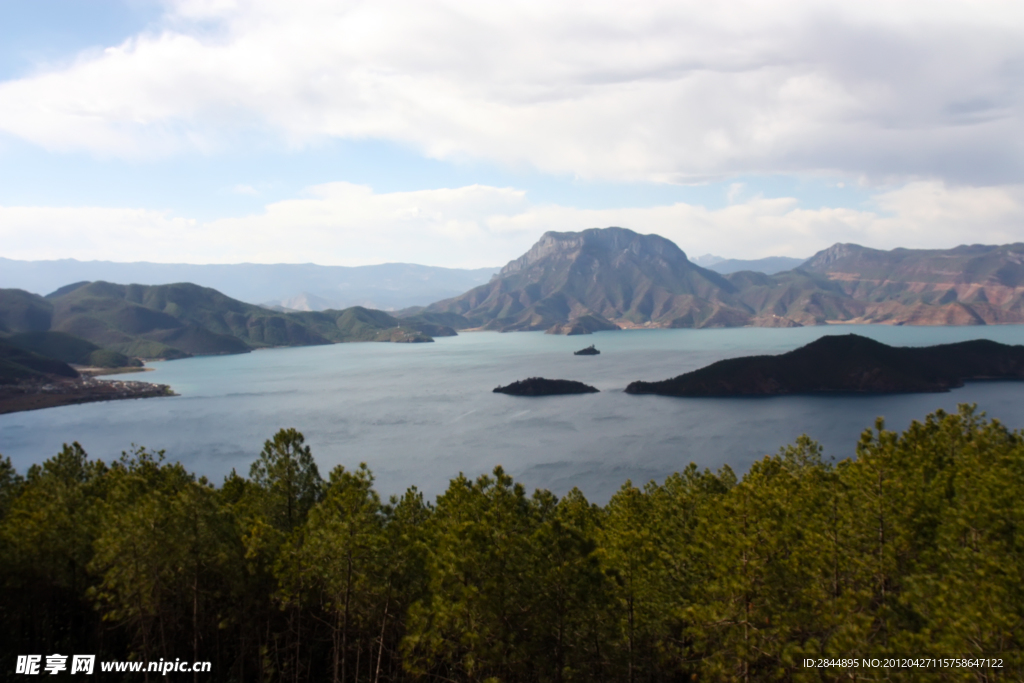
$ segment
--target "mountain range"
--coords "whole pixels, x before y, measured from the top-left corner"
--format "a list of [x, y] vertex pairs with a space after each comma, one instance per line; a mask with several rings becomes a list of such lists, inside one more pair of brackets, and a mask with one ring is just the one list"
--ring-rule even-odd
[[159, 285], [187, 282], [215, 289], [229, 297], [253, 304], [268, 304], [284, 308], [302, 310], [342, 309], [353, 306], [389, 310], [427, 304], [444, 298], [458, 295], [470, 288], [486, 282], [497, 272], [498, 268], [460, 269], [397, 263], [352, 267], [305, 264], [171, 264], [144, 262], [124, 263], [68, 259], [45, 261], [23, 261], [0, 258], [0, 288], [16, 288], [44, 295], [72, 282], [97, 281]]
[[1024, 323], [1024, 244], [996, 246], [974, 245], [947, 250], [875, 250], [851, 244], [838, 244], [820, 252], [793, 269], [773, 274], [745, 271], [722, 274], [693, 263], [677, 245], [658, 235], [643, 235], [620, 227], [570, 232], [547, 232], [526, 254], [504, 266], [492, 280], [459, 296], [432, 304], [422, 311], [460, 316], [465, 322], [454, 327], [476, 327], [498, 331], [542, 330], [569, 335], [607, 329], [641, 327], [722, 327], [745, 326], [787, 327], [841, 322], [936, 325]]
[[691, 259], [693, 263], [722, 274], [727, 274], [746, 270], [764, 273], [770, 275], [795, 268], [802, 264], [806, 259], [781, 256], [772, 256], [759, 259], [746, 260], [742, 259], [729, 259], [707, 254], [701, 257]]
[[[693, 263], [675, 243], [656, 235], [643, 235], [621, 227], [570, 232], [547, 232], [527, 253], [509, 263], [486, 282], [453, 297], [391, 314], [363, 307], [299, 311], [290, 306], [261, 307], [193, 283], [146, 285], [97, 281], [66, 284], [44, 297], [21, 289], [0, 289], [0, 338], [10, 359], [29, 353], [61, 363], [107, 367], [138, 365], [137, 359], [170, 359], [196, 355], [242, 353], [259, 348], [357, 341], [421, 342], [455, 334], [457, 329], [480, 328], [499, 331], [540, 330], [561, 334], [584, 334], [602, 330], [645, 327], [702, 328], [744, 326], [787, 327], [841, 322], [864, 323], [958, 325], [1024, 322], [1024, 244], [962, 246], [947, 250], [876, 250], [853, 244], [835, 244], [787, 271], [772, 274], [747, 270], [723, 274]], [[326, 303], [306, 299], [309, 309]]]

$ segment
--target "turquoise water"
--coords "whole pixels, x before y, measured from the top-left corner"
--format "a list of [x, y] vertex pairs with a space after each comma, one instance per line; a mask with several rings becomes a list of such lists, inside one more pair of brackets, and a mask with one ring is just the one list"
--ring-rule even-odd
[[[529, 487], [544, 487], [560, 494], [577, 485], [595, 502], [604, 502], [625, 481], [659, 480], [692, 462], [714, 469], [726, 463], [741, 473], [755, 460], [806, 433], [824, 444], [827, 456], [849, 457], [861, 431], [883, 415], [890, 428], [902, 429], [936, 409], [955, 410], [958, 403], [973, 403], [1015, 429], [1024, 427], [1024, 382], [978, 382], [945, 394], [735, 399], [684, 399], [623, 394], [630, 380], [662, 380], [727, 357], [788, 351], [826, 334], [854, 332], [894, 345], [926, 345], [980, 338], [1024, 344], [1024, 326], [946, 327], [830, 326], [787, 329], [637, 330], [568, 337], [529, 333], [468, 333], [427, 344], [368, 343], [268, 350], [235, 356], [207, 357], [152, 364], [156, 371], [131, 377], [170, 384], [181, 396], [69, 406], [0, 416], [0, 453], [10, 457], [21, 470], [56, 453], [63, 442], [79, 441], [92, 456], [109, 460], [135, 444], [166, 450], [168, 457], [218, 481], [233, 468], [245, 474], [264, 443], [279, 427], [295, 427], [305, 434], [324, 476], [335, 464], [369, 463], [382, 494], [399, 493], [411, 484], [434, 496], [459, 472], [477, 476], [499, 464]], [[580, 380], [601, 389], [600, 394], [537, 398], [512, 397], [491, 392], [495, 386], [531, 376]], [[603, 354], [577, 358], [571, 352], [594, 342]]]

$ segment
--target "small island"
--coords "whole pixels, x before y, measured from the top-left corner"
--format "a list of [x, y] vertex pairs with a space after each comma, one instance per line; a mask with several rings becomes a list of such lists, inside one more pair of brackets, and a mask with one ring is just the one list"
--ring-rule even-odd
[[586, 356], [599, 355], [600, 351], [596, 349], [595, 345], [592, 345], [583, 349], [574, 352], [574, 355], [579, 356]]
[[652, 394], [683, 397], [717, 397], [768, 396], [793, 394], [875, 394], [942, 392], [958, 387], [971, 380], [1024, 380], [1024, 346], [1010, 346], [987, 340], [977, 340], [926, 347], [894, 347], [854, 334], [826, 336], [790, 352], [774, 356], [752, 356], [722, 360], [695, 371], [657, 382], [634, 381], [624, 390], [631, 394]]
[[517, 396], [545, 396], [596, 393], [600, 390], [578, 381], [559, 379], [550, 379], [535, 377], [514, 382], [506, 386], [500, 386], [494, 389], [493, 393], [502, 393]]

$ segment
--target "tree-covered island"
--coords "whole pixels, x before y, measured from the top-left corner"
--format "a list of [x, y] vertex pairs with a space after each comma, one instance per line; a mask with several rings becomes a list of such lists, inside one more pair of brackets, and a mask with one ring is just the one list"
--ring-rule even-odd
[[635, 381], [626, 386], [626, 393], [692, 397], [767, 396], [790, 394], [871, 394], [941, 392], [963, 386], [965, 381], [988, 380], [1024, 380], [1024, 346], [1003, 344], [983, 339], [923, 347], [895, 347], [855, 334], [824, 336], [804, 346], [783, 354], [729, 358], [667, 380], [653, 382]]

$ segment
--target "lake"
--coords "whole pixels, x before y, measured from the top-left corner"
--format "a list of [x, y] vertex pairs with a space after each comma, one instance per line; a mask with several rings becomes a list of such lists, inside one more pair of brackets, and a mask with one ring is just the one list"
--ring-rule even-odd
[[[529, 488], [545, 487], [560, 495], [576, 485], [594, 502], [603, 503], [629, 478], [635, 483], [661, 479], [691, 462], [714, 470], [726, 463], [742, 474], [755, 460], [807, 434], [824, 444], [826, 456], [851, 457], [859, 434], [883, 415], [890, 429], [901, 429], [939, 408], [955, 412], [958, 403], [971, 403], [1014, 428], [1024, 427], [1024, 382], [976, 382], [948, 393], [882, 396], [790, 397], [727, 399], [690, 399], [626, 395], [622, 390], [633, 380], [662, 380], [728, 357], [786, 352], [826, 334], [858, 333], [889, 344], [918, 346], [982, 338], [1013, 344], [1024, 344], [1024, 326], [908, 327], [842, 325], [786, 329], [632, 330], [573, 337], [528, 333], [472, 332], [426, 344], [365, 343], [267, 350], [236, 356], [203, 357], [151, 364], [153, 372], [125, 377], [170, 384], [181, 396], [68, 406], [0, 416], [0, 453], [11, 458], [20, 471], [55, 454], [65, 442], [79, 441], [91, 456], [109, 461], [135, 444], [166, 451], [167, 457], [217, 481], [234, 468], [245, 475], [266, 439], [283, 426], [302, 430], [324, 476], [337, 464], [354, 467], [365, 460], [377, 477], [377, 489], [386, 497], [414, 484], [433, 498], [461, 471], [475, 477], [499, 464]], [[494, 387], [533, 376], [579, 380], [601, 389], [599, 394], [528, 398], [491, 393]], [[576, 357], [571, 352], [594, 343], [600, 356]]]

